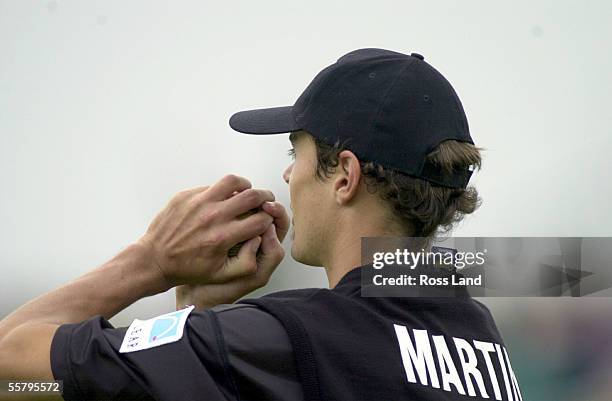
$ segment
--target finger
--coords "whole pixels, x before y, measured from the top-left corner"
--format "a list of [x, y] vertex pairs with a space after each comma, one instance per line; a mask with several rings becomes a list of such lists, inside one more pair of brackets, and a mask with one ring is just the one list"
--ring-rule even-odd
[[222, 208], [224, 216], [225, 215], [232, 218], [240, 215], [252, 209], [260, 207], [265, 202], [270, 202], [275, 200], [274, 194], [271, 191], [262, 189], [246, 189], [223, 202]]
[[273, 221], [273, 217], [263, 211], [261, 211], [242, 219], [234, 219], [224, 225], [223, 229], [226, 233], [225, 237], [230, 246], [262, 234], [266, 231]]
[[234, 192], [241, 192], [252, 187], [249, 179], [231, 174], [225, 176], [207, 190], [206, 194], [209, 199], [218, 201], [230, 198]]
[[267, 202], [262, 205], [262, 209], [273, 217], [278, 240], [282, 243], [285, 237], [289, 230], [290, 226], [290, 222], [289, 217], [283, 205], [278, 202]]
[[263, 280], [265, 284], [274, 271], [284, 258], [285, 253], [279, 240], [274, 224], [271, 224], [270, 226], [262, 236], [262, 242], [260, 248], [260, 252], [261, 254], [259, 260], [257, 274], [259, 276], [258, 281]]
[[258, 268], [257, 261], [257, 251], [259, 250], [262, 240], [261, 236], [257, 236], [244, 243], [236, 257], [228, 258], [224, 268], [221, 272], [222, 276], [221, 279], [228, 281], [237, 278], [242, 277], [256, 273]]

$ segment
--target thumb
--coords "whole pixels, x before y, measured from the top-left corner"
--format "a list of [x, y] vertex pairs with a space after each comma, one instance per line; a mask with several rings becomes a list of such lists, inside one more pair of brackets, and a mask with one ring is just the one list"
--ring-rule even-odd
[[259, 235], [250, 239], [243, 244], [235, 257], [228, 258], [225, 267], [223, 274], [223, 279], [230, 280], [247, 275], [254, 274], [257, 270], [257, 262], [256, 255], [262, 241], [262, 239]]
[[275, 223], [270, 226], [263, 235], [262, 243], [261, 247], [262, 255], [260, 266], [263, 274], [269, 277], [284, 258], [285, 254], [276, 232]]

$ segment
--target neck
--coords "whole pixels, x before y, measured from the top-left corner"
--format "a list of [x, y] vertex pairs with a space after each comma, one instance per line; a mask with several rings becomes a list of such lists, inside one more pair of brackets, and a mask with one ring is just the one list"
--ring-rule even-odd
[[328, 278], [329, 288], [334, 288], [343, 277], [350, 271], [362, 265], [361, 254], [361, 237], [368, 237], [391, 236], [398, 236], [403, 235], [396, 232], [391, 232], [388, 227], [382, 226], [380, 222], [385, 221], [377, 216], [371, 216], [369, 221], [364, 213], [346, 216], [338, 219], [333, 226], [340, 228], [330, 236], [334, 238], [329, 244], [329, 252], [326, 252], [327, 260], [322, 261]]
[[361, 250], [360, 243], [361, 239], [358, 235], [351, 239], [347, 237], [343, 238], [339, 238], [335, 241], [334, 248], [330, 254], [329, 260], [324, 264], [329, 284], [329, 288], [334, 288], [338, 283], [348, 272], [361, 265]]

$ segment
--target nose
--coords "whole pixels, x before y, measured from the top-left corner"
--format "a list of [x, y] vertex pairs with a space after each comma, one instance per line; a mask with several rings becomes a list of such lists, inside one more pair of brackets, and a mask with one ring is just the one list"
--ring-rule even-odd
[[289, 184], [289, 181], [294, 163], [291, 163], [284, 171], [282, 176], [284, 181], [288, 184]]

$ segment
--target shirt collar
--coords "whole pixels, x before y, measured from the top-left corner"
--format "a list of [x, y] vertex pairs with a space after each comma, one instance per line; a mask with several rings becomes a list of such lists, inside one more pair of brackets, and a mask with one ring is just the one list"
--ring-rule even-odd
[[332, 291], [337, 292], [344, 294], [349, 295], [361, 290], [361, 275], [363, 268], [371, 266], [371, 263], [363, 265], [354, 267], [354, 268], [346, 273], [332, 290]]

